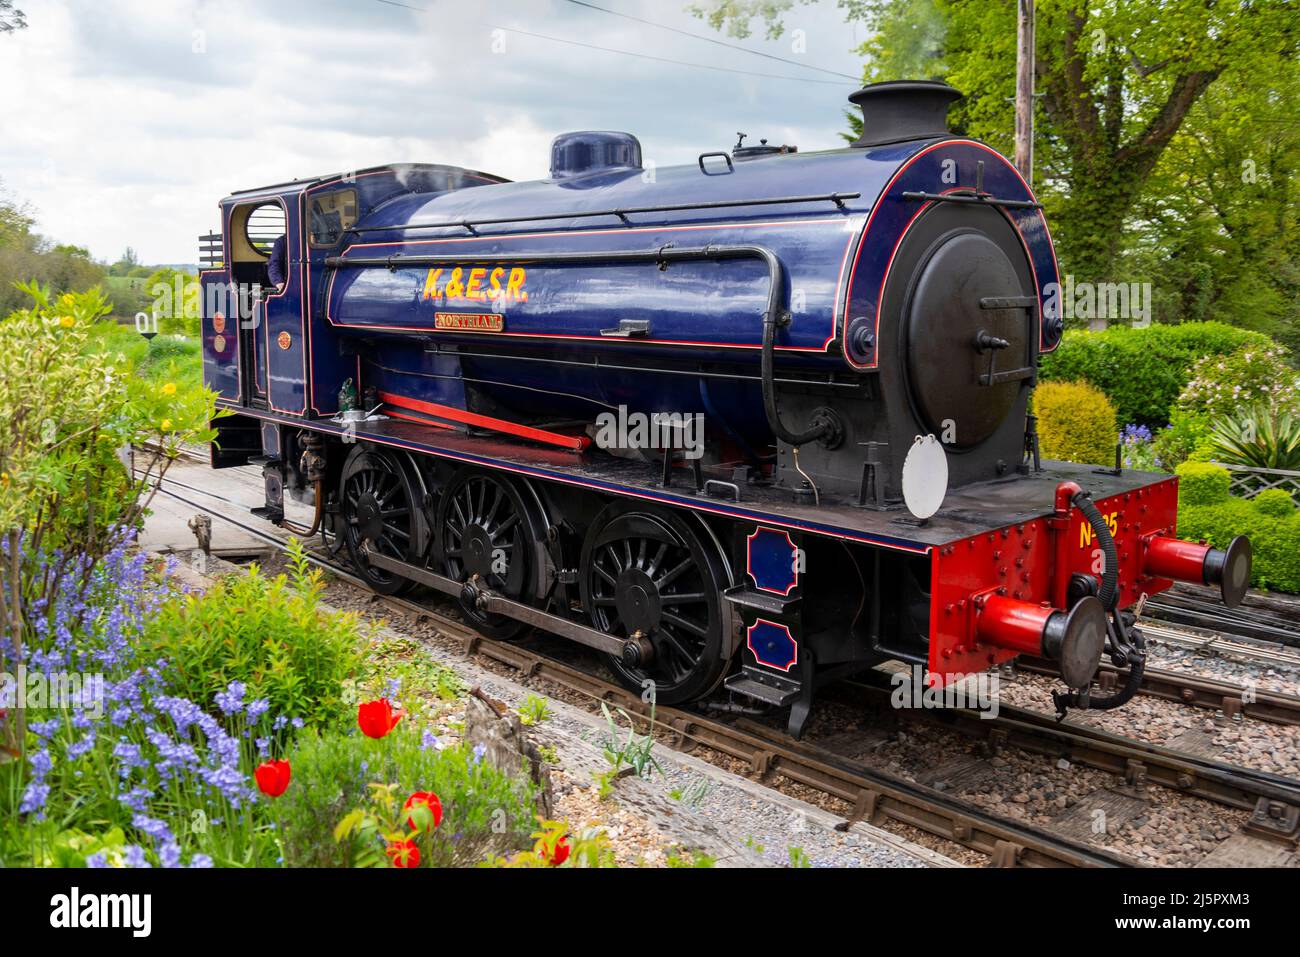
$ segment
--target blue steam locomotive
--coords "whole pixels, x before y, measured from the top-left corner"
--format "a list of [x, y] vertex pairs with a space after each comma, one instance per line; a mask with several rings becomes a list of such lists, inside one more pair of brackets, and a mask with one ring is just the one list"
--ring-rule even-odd
[[[230, 415], [218, 420], [213, 467], [261, 463], [267, 483], [263, 516], [283, 524], [285, 492], [315, 506], [317, 527], [375, 589], [391, 593], [422, 585], [454, 597], [476, 629], [506, 639], [535, 627], [600, 650], [620, 679], [669, 703], [731, 697], [791, 711], [791, 730], [801, 731], [817, 685], [889, 658], [913, 663], [942, 685], [1026, 652], [1056, 660], [1068, 689], [1060, 707], [1113, 707], [1130, 697], [1142, 670], [1142, 638], [1124, 609], [1180, 578], [1221, 584], [1226, 602], [1239, 600], [1251, 577], [1248, 542], [1219, 550], [1176, 540], [1176, 479], [1040, 461], [1029, 402], [1039, 355], [1060, 343], [1058, 270], [1043, 211], [1012, 164], [986, 145], [948, 132], [945, 112], [959, 93], [944, 84], [911, 81], [870, 85], [849, 98], [864, 110], [864, 135], [848, 148], [816, 153], [763, 143], [665, 169], [644, 166], [637, 138], [617, 132], [568, 133], [554, 140], [548, 179], [516, 183], [479, 171], [425, 164], [389, 166], [241, 191], [223, 199], [219, 259], [202, 272], [204, 377]], [[1109, 697], [1089, 693], [1102, 654], [1129, 665], [1130, 684]]]

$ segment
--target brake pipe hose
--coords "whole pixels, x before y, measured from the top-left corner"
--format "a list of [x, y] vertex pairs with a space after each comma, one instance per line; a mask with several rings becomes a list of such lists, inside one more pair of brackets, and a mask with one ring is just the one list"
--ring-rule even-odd
[[1118, 555], [1116, 546], [1109, 527], [1087, 491], [1081, 490], [1073, 495], [1070, 501], [1073, 506], [1077, 507], [1090, 524], [1094, 536], [1100, 545], [1104, 560], [1100, 587], [1098, 598], [1108, 613], [1114, 610], [1119, 596], [1118, 579]]
[[1108, 615], [1108, 640], [1113, 658], [1117, 664], [1127, 661], [1128, 669], [1124, 685], [1113, 694], [1097, 697], [1090, 695], [1086, 689], [1079, 691], [1072, 689], [1065, 693], [1052, 692], [1059, 718], [1063, 718], [1070, 707], [1092, 710], [1108, 710], [1122, 706], [1132, 699], [1140, 689], [1145, 670], [1145, 639], [1138, 627], [1133, 627], [1131, 634], [1124, 622], [1123, 615], [1116, 607], [1119, 597], [1117, 548], [1110, 528], [1088, 492], [1081, 489], [1072, 495], [1070, 503], [1079, 510], [1089, 524], [1102, 552], [1103, 566], [1098, 598]]

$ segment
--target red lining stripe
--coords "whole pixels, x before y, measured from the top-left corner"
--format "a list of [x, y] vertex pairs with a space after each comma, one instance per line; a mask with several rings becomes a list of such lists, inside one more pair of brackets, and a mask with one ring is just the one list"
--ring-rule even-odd
[[541, 443], [578, 451], [586, 449], [592, 442], [587, 436], [570, 436], [539, 429], [488, 416], [478, 414], [452, 407], [380, 392], [378, 397], [385, 403], [461, 423], [521, 437]]

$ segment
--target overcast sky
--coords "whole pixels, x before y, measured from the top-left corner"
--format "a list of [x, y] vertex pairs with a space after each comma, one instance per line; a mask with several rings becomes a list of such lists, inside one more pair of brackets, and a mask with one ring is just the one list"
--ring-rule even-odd
[[[42, 233], [58, 241], [87, 246], [95, 257], [112, 261], [131, 245], [144, 263], [195, 262], [197, 235], [217, 226], [215, 203], [232, 190], [391, 162], [435, 162], [474, 167], [519, 180], [546, 176], [551, 137], [569, 129], [620, 129], [635, 133], [658, 166], [691, 161], [702, 151], [731, 148], [737, 131], [810, 149], [838, 146], [846, 98], [857, 82], [726, 48], [559, 0], [20, 0], [30, 28], [0, 38], [0, 180], [9, 198], [30, 202]], [[789, 35], [765, 42], [762, 29], [745, 41], [729, 41], [686, 12], [687, 0], [591, 0], [592, 4], [854, 77], [860, 76], [861, 26], [846, 25], [833, 0], [794, 11]], [[723, 72], [588, 49], [562, 40], [739, 71]]]

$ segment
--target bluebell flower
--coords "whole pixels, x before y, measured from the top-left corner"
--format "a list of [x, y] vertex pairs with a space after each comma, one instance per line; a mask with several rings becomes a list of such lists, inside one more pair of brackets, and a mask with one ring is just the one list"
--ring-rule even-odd
[[39, 821], [44, 819], [43, 810], [50, 792], [50, 786], [34, 781], [28, 784], [19, 807], [19, 814], [36, 814]]
[[90, 752], [95, 747], [96, 741], [96, 737], [93, 731], [87, 733], [83, 738], [68, 747], [66, 751], [66, 755], [69, 760], [78, 760]]
[[473, 748], [474, 763], [480, 763], [486, 753], [486, 746], [480, 743]]
[[270, 702], [265, 699], [258, 699], [249, 703], [247, 707], [247, 718], [250, 724], [255, 724], [265, 714], [270, 710]]
[[243, 707], [243, 699], [247, 687], [241, 682], [232, 680], [228, 685], [226, 691], [217, 693], [214, 697], [216, 703], [223, 713], [229, 716], [240, 712]]
[[125, 863], [128, 868], [148, 868], [151, 866], [146, 859], [144, 849], [137, 845], [130, 845], [125, 849], [124, 856]]
[[136, 813], [132, 819], [132, 825], [155, 841], [163, 843], [175, 840], [167, 824], [160, 820], [152, 818], [142, 813]]

